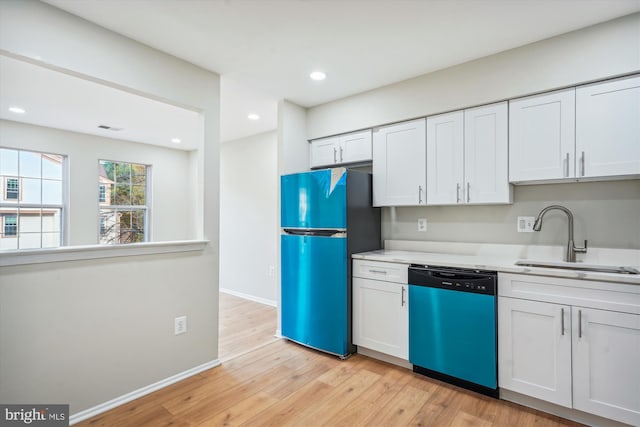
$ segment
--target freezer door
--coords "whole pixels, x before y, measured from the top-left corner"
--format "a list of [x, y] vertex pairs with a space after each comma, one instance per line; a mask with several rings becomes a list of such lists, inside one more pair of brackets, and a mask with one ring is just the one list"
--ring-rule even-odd
[[347, 259], [345, 238], [291, 235], [283, 234], [281, 238], [282, 287], [281, 291], [282, 335], [299, 343], [338, 355], [348, 355]]
[[281, 227], [286, 228], [300, 228], [345, 229], [347, 222], [346, 199], [346, 171], [343, 167], [296, 174], [281, 176]]

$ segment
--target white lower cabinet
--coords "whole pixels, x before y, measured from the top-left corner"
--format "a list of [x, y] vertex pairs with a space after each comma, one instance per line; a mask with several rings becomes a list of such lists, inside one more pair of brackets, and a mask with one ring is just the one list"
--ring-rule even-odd
[[[357, 345], [408, 361], [408, 286], [406, 282], [407, 265], [381, 262], [372, 262], [361, 260], [354, 260], [354, 275], [352, 284], [353, 306], [353, 342]], [[404, 277], [396, 275], [398, 270], [404, 271]], [[394, 281], [397, 276], [399, 282], [386, 281], [387, 277]], [[356, 277], [357, 273], [365, 277]]]
[[576, 410], [632, 425], [640, 425], [640, 287], [632, 285], [505, 273], [499, 275], [499, 349], [499, 387]]
[[572, 407], [570, 307], [556, 304], [510, 298], [500, 297], [498, 302], [500, 323], [499, 332], [499, 387], [521, 393], [567, 407]]
[[574, 390], [573, 407], [577, 409], [634, 425], [640, 425], [640, 315], [576, 307], [572, 307], [572, 316], [574, 323], [572, 334], [573, 338], [573, 380]]

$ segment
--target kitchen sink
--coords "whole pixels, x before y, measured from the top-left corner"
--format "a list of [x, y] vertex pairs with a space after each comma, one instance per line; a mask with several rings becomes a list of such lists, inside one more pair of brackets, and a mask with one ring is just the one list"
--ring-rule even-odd
[[543, 261], [519, 260], [514, 265], [521, 266], [548, 268], [561, 269], [579, 271], [584, 271], [608, 273], [629, 274], [640, 274], [640, 270], [634, 267], [624, 266], [616, 266], [600, 265], [576, 263]]

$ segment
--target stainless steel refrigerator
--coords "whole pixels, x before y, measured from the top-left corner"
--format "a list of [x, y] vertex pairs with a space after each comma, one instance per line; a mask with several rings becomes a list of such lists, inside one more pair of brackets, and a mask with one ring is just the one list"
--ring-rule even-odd
[[352, 342], [351, 319], [351, 255], [358, 252], [379, 249], [381, 245], [380, 209], [372, 207], [371, 174], [338, 168], [281, 176], [281, 322], [282, 335], [288, 339], [344, 358], [356, 350]]

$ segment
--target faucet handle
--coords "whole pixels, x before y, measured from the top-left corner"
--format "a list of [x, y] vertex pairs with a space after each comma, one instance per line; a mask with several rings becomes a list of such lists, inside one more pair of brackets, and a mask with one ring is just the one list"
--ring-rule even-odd
[[588, 248], [587, 242], [588, 242], [585, 238], [584, 243], [584, 247], [580, 248], [578, 247], [574, 247], [574, 252], [581, 253], [586, 253], [587, 251], [587, 246]]

